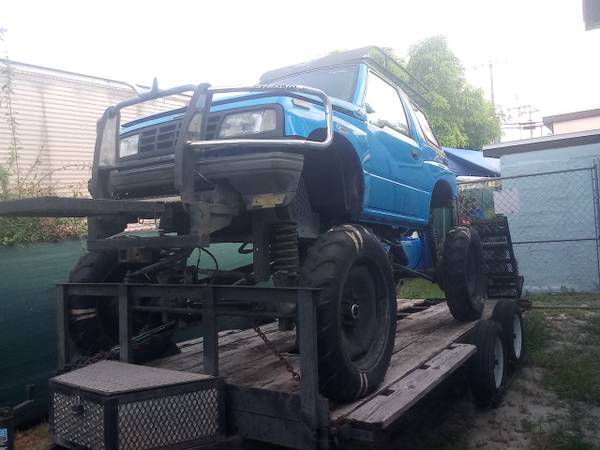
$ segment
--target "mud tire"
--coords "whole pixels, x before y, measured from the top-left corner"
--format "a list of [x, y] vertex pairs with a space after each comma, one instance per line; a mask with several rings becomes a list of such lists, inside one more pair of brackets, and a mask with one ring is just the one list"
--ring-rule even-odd
[[[317, 326], [319, 385], [321, 394], [331, 399], [342, 401], [350, 401], [364, 396], [373, 391], [382, 381], [388, 368], [394, 344], [396, 303], [395, 286], [388, 256], [378, 240], [368, 229], [357, 225], [343, 225], [331, 229], [319, 237], [309, 250], [301, 271], [302, 285], [321, 288], [317, 310]], [[358, 305], [356, 317], [352, 313], [354, 305]]]
[[448, 233], [444, 243], [443, 264], [443, 280], [442, 284], [449, 310], [456, 320], [466, 322], [475, 320], [480, 318], [483, 311], [485, 295], [485, 277], [483, 251], [480, 239], [476, 230], [469, 227], [462, 226], [451, 229]]

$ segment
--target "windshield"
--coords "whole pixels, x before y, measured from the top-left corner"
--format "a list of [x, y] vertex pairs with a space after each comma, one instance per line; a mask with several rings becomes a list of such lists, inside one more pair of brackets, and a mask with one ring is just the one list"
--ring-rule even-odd
[[286, 77], [270, 82], [271, 85], [283, 84], [302, 85], [322, 90], [326, 94], [331, 97], [337, 98], [348, 102], [352, 102], [354, 96], [354, 92], [358, 70], [358, 66], [343, 66], [316, 70], [297, 74]]

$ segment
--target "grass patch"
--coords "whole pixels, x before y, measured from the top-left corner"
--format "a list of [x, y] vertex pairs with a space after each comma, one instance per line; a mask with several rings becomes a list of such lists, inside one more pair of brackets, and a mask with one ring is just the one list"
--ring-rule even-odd
[[561, 431], [538, 436], [534, 441], [532, 446], [532, 450], [600, 450], [599, 446], [587, 441], [579, 434]]
[[525, 354], [528, 359], [535, 358], [537, 354], [544, 349], [548, 341], [549, 335], [544, 319], [544, 314], [540, 311], [528, 311], [524, 316], [523, 320], [524, 334], [527, 337], [524, 340], [524, 346]]
[[575, 305], [579, 306], [588, 305], [600, 305], [600, 296], [597, 294], [573, 293], [546, 293], [542, 294], [533, 294], [528, 297], [535, 304], [544, 304], [549, 306], [556, 305]]
[[400, 288], [397, 293], [399, 298], [443, 298], [445, 297], [443, 292], [438, 285], [421, 278], [415, 278], [411, 279], [406, 279]]
[[600, 317], [594, 317], [590, 319], [589, 319], [586, 327], [586, 331], [595, 336], [600, 337]]
[[43, 423], [26, 430], [17, 432], [15, 442], [16, 449], [23, 450], [42, 450], [46, 448], [50, 445], [50, 441], [48, 428], [48, 424]]
[[542, 353], [535, 361], [542, 367], [547, 369], [544, 380], [548, 387], [557, 393], [561, 397], [600, 405], [600, 349], [588, 349], [584, 352], [578, 352], [573, 349]]

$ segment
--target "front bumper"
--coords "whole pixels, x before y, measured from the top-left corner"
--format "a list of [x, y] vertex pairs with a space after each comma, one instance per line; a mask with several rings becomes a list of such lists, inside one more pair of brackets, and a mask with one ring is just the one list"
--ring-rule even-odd
[[[303, 166], [304, 158], [302, 154], [283, 152], [262, 152], [200, 159], [196, 163], [194, 184], [197, 189], [211, 188], [211, 183], [225, 182], [241, 195], [247, 209], [287, 205], [295, 194]], [[119, 197], [130, 198], [152, 195], [169, 195], [177, 193], [175, 185], [174, 158], [170, 158], [152, 166], [113, 170], [110, 175], [110, 188], [113, 194]]]

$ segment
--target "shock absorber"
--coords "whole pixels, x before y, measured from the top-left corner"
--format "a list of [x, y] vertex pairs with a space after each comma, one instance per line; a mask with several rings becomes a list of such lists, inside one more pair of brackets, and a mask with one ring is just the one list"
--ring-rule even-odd
[[429, 249], [431, 255], [431, 259], [433, 267], [435, 267], [438, 261], [438, 245], [440, 241], [438, 234], [433, 222], [433, 215], [430, 215], [430, 220], [427, 226], [424, 230], [424, 234], [428, 243]]
[[297, 278], [299, 270], [299, 261], [298, 238], [297, 226], [295, 222], [289, 221], [276, 223], [273, 227], [271, 246], [271, 258], [273, 262], [273, 274], [280, 273], [287, 276], [288, 280]]

